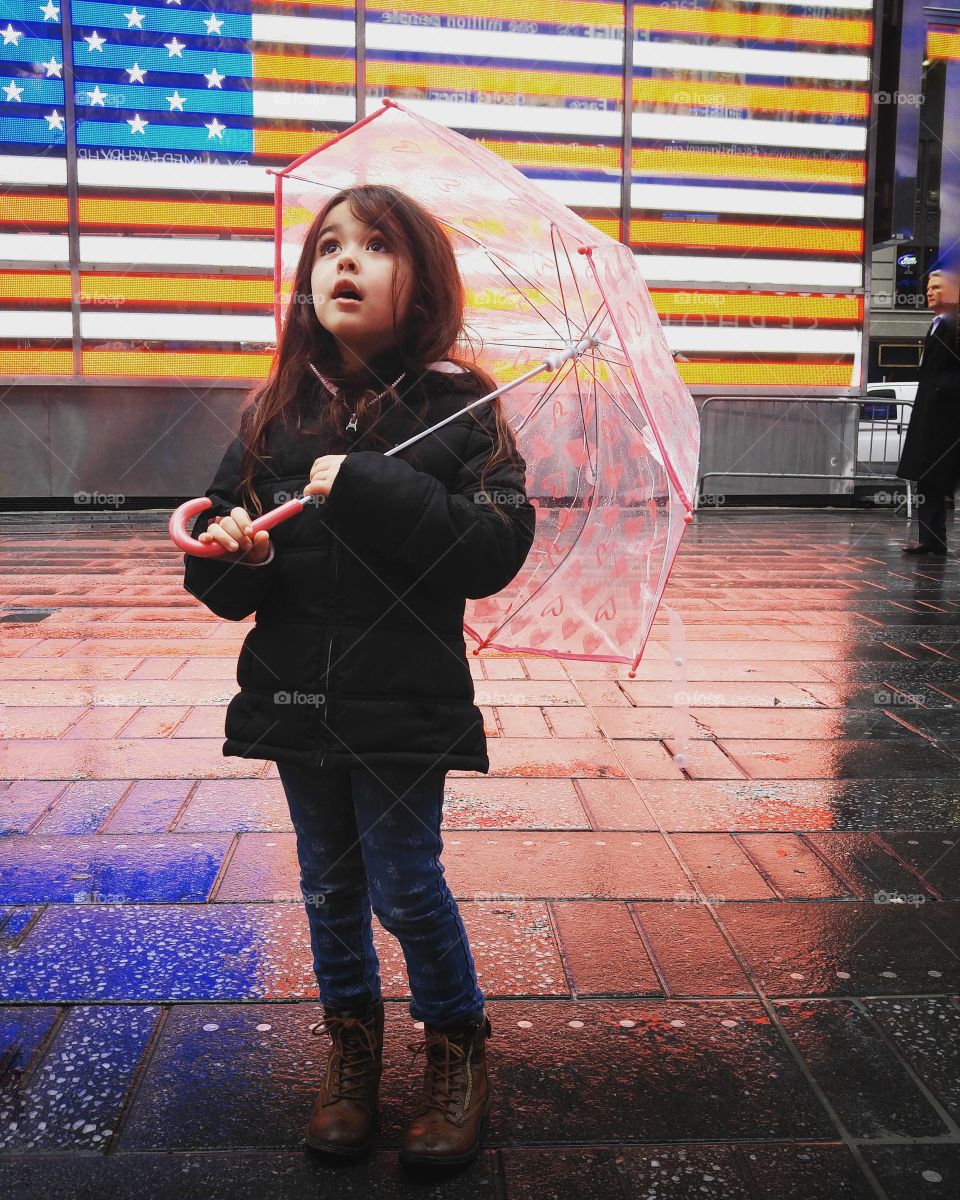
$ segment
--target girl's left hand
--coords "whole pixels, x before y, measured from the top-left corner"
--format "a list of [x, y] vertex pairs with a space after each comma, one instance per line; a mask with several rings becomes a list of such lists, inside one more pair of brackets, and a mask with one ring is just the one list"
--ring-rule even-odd
[[326, 455], [315, 460], [310, 470], [310, 480], [303, 490], [304, 495], [316, 495], [329, 496], [333, 483], [346, 456], [342, 455]]

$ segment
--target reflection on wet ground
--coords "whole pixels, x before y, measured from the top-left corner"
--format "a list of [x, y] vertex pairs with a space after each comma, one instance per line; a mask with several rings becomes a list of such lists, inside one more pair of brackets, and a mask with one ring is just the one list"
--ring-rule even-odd
[[[665, 601], [683, 619], [687, 662], [676, 666], [664, 612], [633, 681], [624, 667], [485, 654], [471, 663], [490, 742], [490, 775], [449, 774], [443, 827], [447, 878], [461, 905], [494, 1029], [488, 1053], [495, 1102], [479, 1160], [442, 1186], [449, 1197], [803, 1200], [945, 1198], [960, 1195], [960, 575], [955, 560], [906, 560], [897, 552], [904, 525], [869, 513], [702, 513], [688, 532]], [[390, 1197], [421, 1193], [395, 1163], [401, 1127], [419, 1089], [404, 1044], [412, 1035], [403, 959], [395, 939], [374, 925], [388, 1010], [379, 1149], [368, 1161], [337, 1171], [303, 1148], [302, 1130], [326, 1051], [307, 1032], [319, 1014], [291, 826], [274, 764], [221, 757], [223, 718], [246, 625], [217, 621], [180, 588], [181, 566], [156, 517], [71, 520], [7, 516], [0, 525], [0, 667], [4, 696], [0, 782], [0, 937], [6, 954], [0, 994], [0, 1193], [16, 1197]]]

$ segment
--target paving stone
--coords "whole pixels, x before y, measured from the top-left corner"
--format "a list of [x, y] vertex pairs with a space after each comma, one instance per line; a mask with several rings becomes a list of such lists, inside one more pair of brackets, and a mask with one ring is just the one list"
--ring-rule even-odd
[[508, 1200], [567, 1200], [574, 1195], [579, 1200], [610, 1200], [622, 1197], [619, 1172], [614, 1151], [605, 1148], [581, 1147], [568, 1149], [561, 1147], [518, 1147], [504, 1149], [500, 1153], [505, 1191]]
[[960, 1008], [955, 997], [938, 996], [922, 997], [904, 997], [870, 998], [864, 1001], [867, 1011], [906, 1059], [912, 1069], [954, 1120], [960, 1123]]
[[738, 1147], [738, 1160], [755, 1185], [760, 1200], [875, 1200], [875, 1192], [848, 1148], [841, 1145], [755, 1145]]
[[855, 894], [844, 883], [799, 835], [788, 833], [741, 833], [736, 837], [737, 844], [749, 857], [770, 885], [781, 898], [796, 899], [815, 899], [849, 897]]
[[[718, 681], [688, 684], [649, 680], [638, 683], [623, 680], [620, 704], [624, 695], [638, 707], [651, 706], [665, 710], [677, 705], [684, 705], [690, 708], [717, 707], [721, 708], [756, 707], [818, 708], [824, 703], [816, 694], [827, 690], [827, 684], [813, 683]], [[602, 699], [588, 701], [609, 720], [609, 715], [604, 711]], [[582, 690], [584, 684], [577, 685]]]
[[[730, 835], [706, 833], [699, 834], [679, 833], [671, 836], [671, 841], [704, 895], [718, 901], [773, 898], [776, 894]], [[687, 883], [671, 898], [683, 900], [696, 900], [699, 894]]]
[[723, 746], [719, 743], [705, 738], [699, 739], [693, 736], [691, 731], [691, 736], [678, 739], [666, 739], [663, 743], [671, 755], [675, 764], [689, 778], [699, 780], [710, 779], [743, 778], [747, 773], [725, 753]]
[[176, 832], [195, 833], [220, 830], [278, 832], [292, 832], [289, 810], [279, 778], [269, 779], [237, 779], [199, 780], [175, 826]]
[[[747, 1002], [532, 1002], [520, 1000], [489, 1005], [493, 1034], [488, 1049], [491, 1084], [499, 1099], [488, 1120], [488, 1144], [512, 1146], [531, 1141], [579, 1144], [660, 1140], [682, 1126], [704, 1140], [725, 1137], [829, 1136], [829, 1123], [761, 1009]], [[309, 1112], [323, 1046], [311, 1047], [303, 1005], [190, 1005], [172, 1009], [120, 1136], [121, 1149], [287, 1148], [298, 1144], [304, 1112]], [[387, 1024], [384, 1076], [381, 1085], [381, 1144], [396, 1146], [406, 1111], [421, 1083], [406, 1072], [399, 1042], [409, 1035], [409, 1017], [391, 1006]], [[656, 1086], [657, 1104], [637, 1106], [635, 1097]], [[583, 1094], [596, 1098], [585, 1107]]]
[[29, 836], [11, 837], [0, 841], [0, 869], [5, 899], [14, 904], [39, 903], [202, 902], [210, 892], [232, 840], [232, 834], [204, 835], [202, 840], [191, 840], [195, 835], [95, 835], [88, 837], [67, 837], [40, 834]]
[[7, 738], [56, 738], [62, 736], [87, 711], [82, 707], [31, 707], [15, 704], [15, 697], [4, 688], [6, 699], [0, 721], [0, 736]]
[[585, 813], [573, 780], [563, 779], [485, 778], [475, 777], [448, 778], [446, 782], [443, 809], [442, 831], [458, 829], [590, 829], [590, 823]]
[[44, 775], [50, 779], [111, 779], [233, 777], [246, 778], [259, 776], [265, 768], [260, 760], [222, 757], [223, 737], [216, 739], [189, 739], [178, 743], [174, 753], [163, 739], [94, 739], [59, 742], [51, 740], [27, 739], [0, 743], [0, 778], [14, 778], [32, 774], [42, 761]]
[[[7, 960], [4, 997], [13, 1000], [61, 1001], [94, 1000], [112, 996], [133, 1000], [298, 998], [316, 996], [306, 913], [302, 903], [277, 905], [137, 906], [114, 904], [12, 909], [0, 939], [14, 951]], [[460, 904], [482, 987], [492, 995], [568, 995], [569, 991], [546, 905], [533, 902], [489, 902]], [[384, 993], [392, 997], [409, 996], [404, 960], [398, 942], [374, 920], [373, 925]]]
[[[52, 1006], [2, 1006], [0, 1010], [0, 1052], [2, 1059], [0, 1070], [0, 1105], [11, 1108], [16, 1102], [16, 1096], [21, 1090], [24, 1079], [29, 1077], [57, 1020], [58, 1010]], [[0, 1137], [8, 1132], [5, 1124], [0, 1131]]]
[[186, 803], [195, 786], [191, 780], [140, 780], [132, 785], [119, 804], [102, 824], [101, 832], [110, 834], [167, 833]]
[[[853, 741], [878, 739], [912, 741], [916, 735], [878, 705], [874, 710], [833, 708], [827, 709], [787, 709], [783, 710], [704, 708], [693, 709], [691, 713], [707, 734], [725, 740], [729, 738], [744, 739], [814, 740], [819, 739]], [[960, 739], [960, 712], [930, 714], [913, 711], [908, 713], [892, 706], [891, 711], [915, 728], [934, 736]]]
[[0, 947], [6, 950], [15, 950], [22, 942], [39, 916], [42, 908], [35, 906], [2, 906], [3, 919], [0, 928]]
[[621, 903], [580, 901], [554, 903], [551, 908], [557, 928], [566, 967], [577, 995], [662, 995], [662, 989], [627, 905]]
[[644, 935], [646, 948], [666, 986], [667, 993], [672, 996], [753, 995], [753, 989], [705, 904], [693, 902], [674, 903], [636, 903], [631, 905]]
[[868, 1018], [852, 1002], [841, 1000], [807, 1000], [776, 1003], [779, 1020], [799, 1050], [810, 1071], [848, 1131], [857, 1139], [879, 1139], [944, 1136], [949, 1130]]
[[854, 901], [822, 901], [812, 905], [783, 901], [764, 904], [738, 903], [718, 906], [718, 918], [729, 933], [763, 991], [773, 996], [929, 994], [960, 990], [960, 906], [952, 903], [873, 903]]
[[723, 739], [722, 744], [727, 754], [752, 778], [810, 778], [865, 777], [904, 779], [957, 777], [958, 760], [918, 736], [911, 742], [878, 740], [872, 743], [861, 741], [832, 742], [792, 740]]
[[[444, 1197], [770, 1200], [901, 1200], [960, 1195], [957, 994], [960, 990], [960, 884], [953, 849], [960, 834], [960, 560], [910, 564], [899, 553], [903, 519], [856, 512], [730, 511], [696, 514], [664, 596], [686, 627], [682, 670], [663, 607], [633, 679], [627, 665], [485, 652], [468, 660], [490, 739], [491, 772], [449, 772], [443, 814], [445, 866], [462, 913], [495, 1030], [489, 1049], [495, 1104], [479, 1161], [443, 1184]], [[302, 1132], [327, 1047], [303, 1032], [320, 1013], [287, 805], [274, 763], [222, 757], [223, 708], [234, 693], [238, 649], [252, 622], [219, 621], [182, 590], [182, 565], [159, 511], [147, 514], [0, 514], [0, 606], [49, 615], [2, 626], [0, 665], [7, 719], [0, 763], [2, 863], [0, 1102], [42, 1104], [57, 1119], [9, 1144], [0, 1162], [0, 1195], [86, 1200], [321, 1196], [390, 1199], [424, 1192], [395, 1162], [402, 1123], [420, 1090], [420, 1071], [409, 1071], [410, 995], [401, 947], [374, 919], [374, 938], [389, 1015], [384, 1141], [368, 1161], [339, 1172], [303, 1149]], [[862, 1142], [855, 1156], [755, 993], [769, 995], [831, 1104]], [[41, 1095], [46, 1065], [71, 1066], [58, 1095]], [[113, 880], [125, 901], [94, 904]]]
[[623, 1147], [619, 1156], [634, 1196], [647, 1200], [753, 1200], [732, 1149], [727, 1146], [690, 1146], [660, 1145], [652, 1147]]
[[130, 786], [126, 780], [92, 779], [72, 782], [65, 789], [51, 808], [33, 828], [32, 832], [47, 835], [61, 834], [80, 835], [94, 833], [108, 817]]
[[64, 781], [40, 781], [24, 779], [0, 784], [0, 834], [25, 833], [52, 807], [68, 786]]
[[277, 994], [308, 997], [316, 994], [304, 911], [291, 905], [240, 907], [213, 905], [170, 905], [90, 904], [47, 906], [5, 962], [4, 999], [31, 1002], [154, 1001], [184, 999], [259, 999]]
[[101, 1005], [72, 1007], [63, 1014], [63, 1023], [52, 1033], [48, 1012], [40, 1010], [39, 1017], [48, 1042], [38, 1055], [32, 1046], [39, 1030], [21, 1017], [19, 1029], [10, 1025], [17, 1020], [17, 1010], [0, 1009], [0, 1028], [5, 1036], [4, 1050], [13, 1053], [13, 1064], [23, 1055], [24, 1069], [22, 1073], [7, 1059], [0, 1095], [0, 1147], [6, 1153], [70, 1148], [75, 1151], [104, 1150], [117, 1125], [138, 1065], [160, 1015], [158, 1007], [131, 1005]]
[[960, 899], [960, 834], [952, 835], [944, 831], [937, 833], [930, 831], [914, 831], [897, 833], [884, 833], [884, 840], [902, 860], [908, 864], [923, 880], [944, 899]]
[[955, 1145], [920, 1144], [916, 1145], [869, 1146], [863, 1148], [863, 1157], [884, 1189], [887, 1200], [954, 1200], [960, 1190], [960, 1158]]
[[213, 1151], [205, 1149], [197, 1152], [117, 1153], [104, 1156], [48, 1154], [35, 1158], [17, 1157], [0, 1163], [0, 1189], [13, 1200], [166, 1200], [298, 1200], [310, 1194], [344, 1200], [408, 1200], [425, 1195], [452, 1200], [497, 1200], [491, 1151], [482, 1150], [474, 1164], [432, 1188], [406, 1176], [396, 1162], [396, 1152], [377, 1152], [347, 1167], [325, 1161], [324, 1157], [301, 1149], [286, 1151]]
[[[560, 739], [511, 738], [494, 740], [488, 746], [490, 773], [497, 776], [554, 777], [568, 778], [606, 776], [623, 777], [624, 770], [609, 744], [591, 739]], [[677, 773], [671, 767], [669, 757], [661, 747], [653, 745], [648, 759], [643, 764], [644, 770], [655, 773], [650, 777], [662, 777], [666, 772]], [[463, 772], [450, 772], [451, 777], [463, 777]]]
[[657, 822], [646, 802], [648, 792], [663, 786], [689, 788], [693, 786], [689, 781], [675, 780], [665, 784], [650, 781], [628, 780], [583, 779], [576, 782], [591, 826], [597, 830], [631, 829], [639, 831], [657, 829]]
[[877, 834], [836, 832], [809, 832], [804, 838], [828, 862], [854, 893], [864, 898], [879, 901], [881, 892], [887, 896], [914, 897], [920, 895], [927, 897], [933, 896], [889, 849]]
[[[599, 899], [666, 898], [690, 891], [685, 876], [659, 835], [616, 833], [605, 835], [575, 831], [555, 832], [478, 831], [460, 830], [456, 838], [446, 839], [443, 857], [448, 885], [457, 899], [564, 898]], [[294, 834], [261, 835], [243, 834], [218, 884], [214, 899], [223, 902], [299, 899], [301, 895]]]

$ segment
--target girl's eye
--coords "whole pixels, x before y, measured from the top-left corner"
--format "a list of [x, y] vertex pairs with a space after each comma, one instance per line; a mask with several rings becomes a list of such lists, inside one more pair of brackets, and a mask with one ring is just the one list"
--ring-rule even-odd
[[387, 248], [386, 244], [382, 238], [373, 238], [368, 244], [368, 248], [375, 250], [387, 251]]
[[337, 243], [331, 240], [326, 242], [321, 245], [320, 252], [321, 255], [326, 255], [331, 249], [336, 247]]

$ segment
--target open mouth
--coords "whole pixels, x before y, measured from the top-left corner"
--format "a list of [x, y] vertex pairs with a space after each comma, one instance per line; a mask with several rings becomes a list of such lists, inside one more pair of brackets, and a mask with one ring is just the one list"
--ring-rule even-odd
[[357, 302], [361, 301], [361, 296], [358, 290], [350, 285], [339, 284], [334, 288], [333, 297], [336, 300], [347, 300]]

